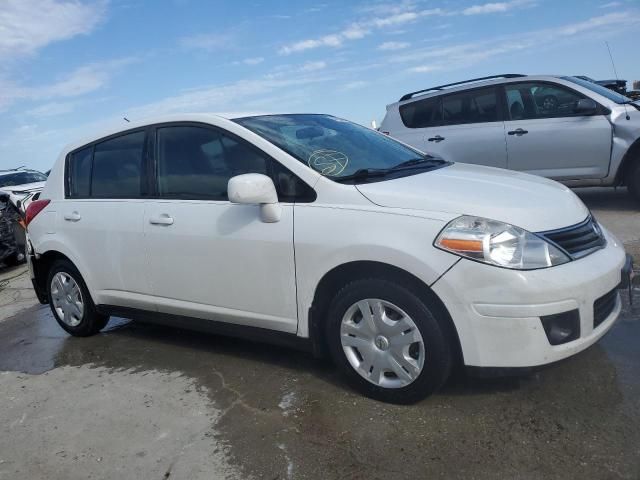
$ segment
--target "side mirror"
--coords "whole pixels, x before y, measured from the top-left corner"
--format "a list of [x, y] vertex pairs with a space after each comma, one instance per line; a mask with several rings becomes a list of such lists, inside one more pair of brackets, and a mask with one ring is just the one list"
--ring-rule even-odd
[[574, 110], [575, 113], [585, 115], [592, 115], [597, 113], [598, 107], [597, 103], [593, 99], [588, 98], [578, 100], [578, 101]]
[[227, 189], [230, 202], [240, 204], [260, 205], [260, 210], [261, 220], [266, 223], [271, 223], [278, 222], [281, 217], [282, 208], [279, 203], [276, 188], [271, 178], [263, 174], [251, 173], [249, 174], [244, 174], [233, 177], [229, 180]]

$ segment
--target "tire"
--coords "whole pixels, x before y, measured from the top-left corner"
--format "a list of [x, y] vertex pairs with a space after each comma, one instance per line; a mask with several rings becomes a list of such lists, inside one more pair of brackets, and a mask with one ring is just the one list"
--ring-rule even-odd
[[47, 291], [50, 307], [57, 322], [65, 331], [74, 336], [85, 337], [95, 335], [108, 324], [109, 317], [98, 313], [84, 281], [75, 266], [67, 260], [57, 260], [53, 264], [49, 272], [47, 280]]
[[9, 267], [13, 267], [18, 265], [24, 261], [24, 257], [23, 259], [20, 258], [20, 254], [18, 253], [14, 253], [12, 254], [6, 258], [4, 260], [5, 265]]
[[636, 159], [636, 160], [629, 170], [625, 181], [628, 191], [633, 198], [638, 202], [640, 202], [640, 159]]
[[[425, 398], [442, 386], [450, 374], [453, 363], [453, 354], [451, 341], [425, 301], [409, 288], [385, 280], [373, 279], [356, 280], [344, 286], [331, 301], [325, 325], [327, 342], [332, 359], [351, 385], [366, 396], [389, 403], [410, 404]], [[377, 316], [372, 315], [365, 319], [363, 312], [367, 308], [385, 313]], [[407, 346], [413, 339], [418, 341]]]

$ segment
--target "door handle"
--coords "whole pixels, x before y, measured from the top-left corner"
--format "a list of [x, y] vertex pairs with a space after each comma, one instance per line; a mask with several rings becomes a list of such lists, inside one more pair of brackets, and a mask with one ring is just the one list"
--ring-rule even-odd
[[149, 219], [149, 223], [155, 225], [163, 225], [168, 226], [173, 224], [174, 220], [170, 215], [166, 214], [161, 214], [161, 215], [154, 217], [150, 217]]
[[81, 218], [80, 214], [76, 211], [73, 212], [69, 214], [65, 214], [63, 218], [67, 221], [76, 222], [80, 220]]
[[446, 139], [444, 138], [446, 137], [439, 136], [441, 135], [437, 135], [434, 137], [428, 138], [429, 143], [430, 142], [434, 142], [438, 143]]
[[526, 134], [529, 132], [526, 130], [521, 129], [523, 128], [518, 128], [518, 129], [511, 131], [507, 131], [508, 135], [512, 135], [521, 136]]

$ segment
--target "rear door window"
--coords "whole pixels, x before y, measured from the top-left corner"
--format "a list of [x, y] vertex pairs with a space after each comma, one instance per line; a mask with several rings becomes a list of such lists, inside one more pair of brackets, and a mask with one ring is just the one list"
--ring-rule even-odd
[[434, 97], [416, 101], [400, 106], [399, 109], [401, 118], [405, 126], [409, 128], [426, 128], [436, 126], [440, 124], [442, 119], [442, 113], [440, 97]]
[[141, 131], [118, 136], [95, 145], [91, 186], [91, 196], [102, 198], [135, 198], [141, 196], [144, 145], [145, 141], [145, 132]]
[[498, 104], [498, 96], [495, 88], [492, 87], [456, 93], [444, 96], [442, 100], [443, 106], [443, 116], [444, 124], [449, 125], [479, 123], [495, 122], [500, 120]]

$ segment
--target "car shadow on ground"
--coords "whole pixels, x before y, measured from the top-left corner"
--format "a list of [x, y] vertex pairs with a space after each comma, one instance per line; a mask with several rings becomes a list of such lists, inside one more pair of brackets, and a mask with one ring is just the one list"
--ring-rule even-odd
[[[329, 357], [316, 358], [310, 353], [280, 346], [213, 334], [195, 332], [172, 327], [113, 318], [108, 327], [95, 341], [102, 343], [102, 348], [84, 348], [82, 344], [86, 339], [69, 338], [64, 347], [57, 353], [55, 363], [59, 365], [79, 365], [91, 363], [109, 368], [134, 369], [180, 370], [197, 377], [200, 370], [206, 371], [208, 365], [231, 372], [236, 368], [236, 375], [244, 368], [254, 371], [278, 369], [285, 376], [313, 376], [322, 383], [327, 383], [336, 388], [355, 393], [339, 373]], [[471, 395], [515, 391], [536, 375], [538, 371], [522, 372], [518, 375], [483, 377], [469, 375], [464, 367], [457, 365], [441, 390], [444, 395]], [[141, 355], [130, 349], [134, 345], [146, 353]]]
[[633, 199], [627, 191], [626, 187], [620, 187], [618, 188], [578, 188], [573, 190], [587, 206], [590, 210], [598, 210], [616, 212], [636, 212], [640, 211], [640, 203]]

